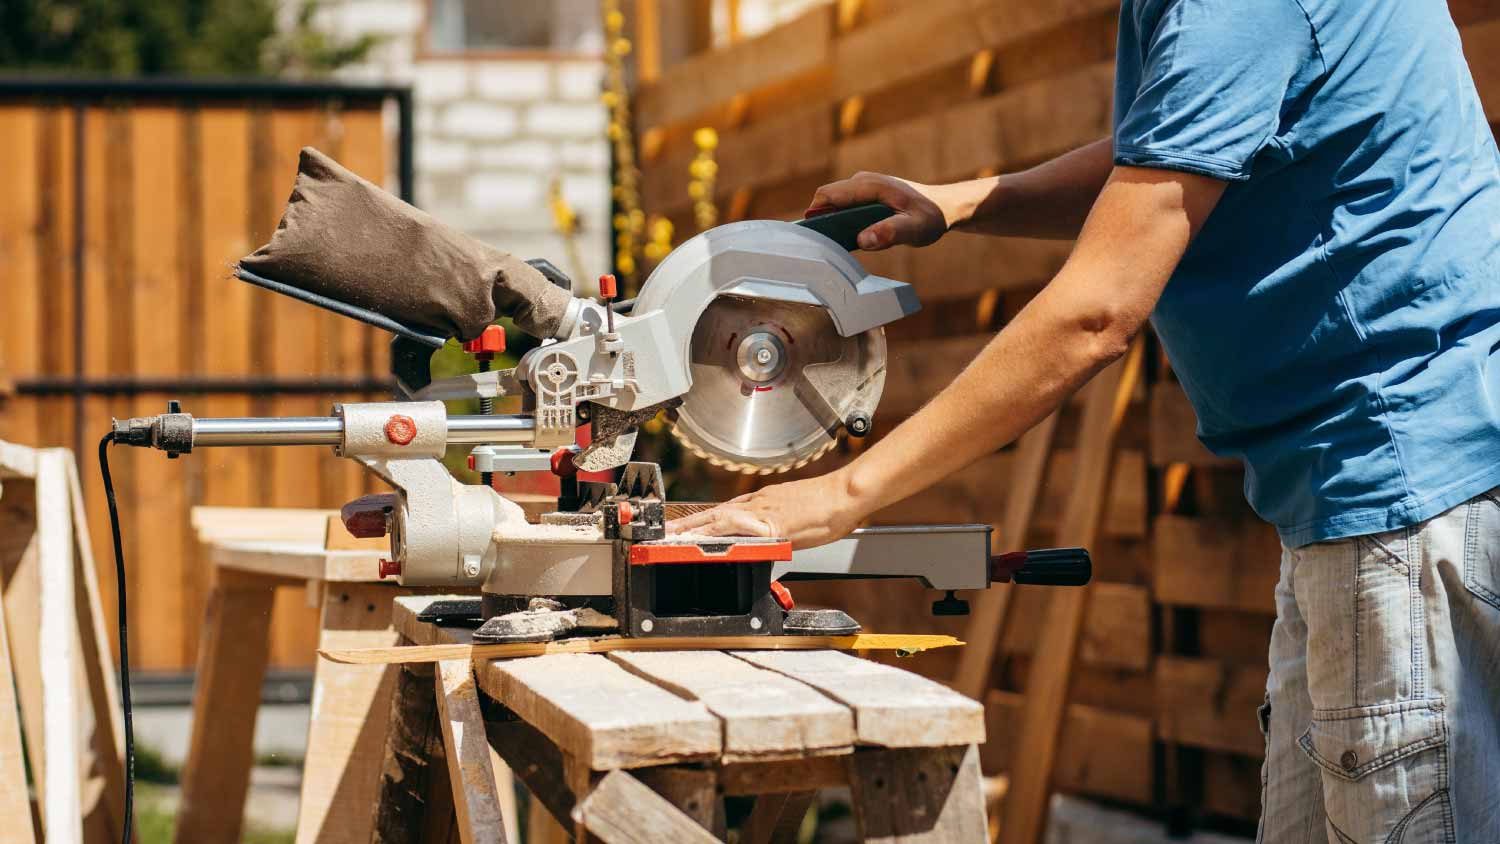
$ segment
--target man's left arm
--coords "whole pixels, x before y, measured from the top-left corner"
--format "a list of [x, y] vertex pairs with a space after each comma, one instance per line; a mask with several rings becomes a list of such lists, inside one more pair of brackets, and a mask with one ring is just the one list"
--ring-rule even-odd
[[1093, 206], [1068, 261], [1055, 277], [937, 397], [847, 466], [818, 478], [771, 486], [671, 524], [672, 529], [719, 535], [775, 536], [790, 539], [798, 548], [820, 545], [847, 535], [873, 512], [915, 494], [1012, 441], [1048, 415], [1092, 377], [1123, 354], [1146, 321], [1191, 240], [1221, 196], [1225, 183], [1205, 176], [1168, 170], [1117, 166]]

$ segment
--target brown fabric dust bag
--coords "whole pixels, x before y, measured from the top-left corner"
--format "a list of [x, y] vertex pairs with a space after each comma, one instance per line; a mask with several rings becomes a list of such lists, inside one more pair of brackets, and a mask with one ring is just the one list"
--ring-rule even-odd
[[511, 316], [519, 329], [541, 338], [552, 337], [572, 296], [522, 260], [457, 231], [348, 170], [318, 150], [302, 148], [295, 184], [284, 213], [271, 241], [240, 261], [241, 267], [258, 276], [382, 314], [402, 323], [464, 340], [473, 339], [499, 316]]

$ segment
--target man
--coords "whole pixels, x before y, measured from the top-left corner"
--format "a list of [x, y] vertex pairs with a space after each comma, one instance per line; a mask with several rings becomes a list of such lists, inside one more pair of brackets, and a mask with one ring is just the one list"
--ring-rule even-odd
[[955, 184], [925, 185], [865, 172], [818, 189], [808, 213], [878, 200], [900, 212], [859, 235], [864, 249], [930, 244], [949, 231], [1078, 239], [1063, 269], [944, 391], [848, 466], [821, 478], [772, 486], [675, 525], [713, 533], [783, 536], [806, 548], [842, 537], [865, 518], [1015, 439], [1126, 350], [1149, 317], [1198, 413], [1201, 440], [1218, 453], [1244, 458], [1248, 499], [1279, 531], [1284, 544], [1264, 727], [1268, 735], [1261, 840], [1269, 842], [1500, 842], [1500, 496], [1500, 236], [1500, 160], [1443, 0], [1124, 0], [1120, 23], [1113, 136], [1022, 173]]

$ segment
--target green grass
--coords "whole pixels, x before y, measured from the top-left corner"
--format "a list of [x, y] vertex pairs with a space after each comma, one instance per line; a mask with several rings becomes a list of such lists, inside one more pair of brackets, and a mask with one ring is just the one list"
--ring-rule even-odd
[[[135, 818], [137, 833], [136, 844], [172, 844], [176, 816], [167, 808], [167, 789], [162, 786], [137, 781]], [[268, 830], [248, 824], [241, 837], [242, 844], [289, 844], [295, 840], [295, 830]]]

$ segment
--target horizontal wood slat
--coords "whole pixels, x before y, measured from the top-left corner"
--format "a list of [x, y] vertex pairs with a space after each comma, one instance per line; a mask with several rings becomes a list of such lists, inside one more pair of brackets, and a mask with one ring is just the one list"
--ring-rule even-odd
[[1156, 558], [1153, 586], [1154, 599], [1163, 604], [1275, 613], [1274, 591], [1279, 575], [1281, 548], [1275, 530], [1266, 524], [1255, 520], [1159, 516], [1153, 523]]
[[[1152, 780], [1144, 773], [1151, 770], [1154, 738], [1151, 719], [1075, 703], [1069, 705], [1063, 726], [1056, 771], [1056, 784], [1060, 790], [1145, 804], [1152, 800]], [[1015, 692], [991, 691], [985, 698], [986, 731], [989, 739], [981, 749], [981, 760], [986, 773], [1003, 772], [1010, 763], [1024, 696]]]
[[[963, 522], [996, 523], [1008, 494], [1015, 456], [1008, 452], [984, 458], [941, 481], [923, 493], [872, 514], [871, 521], [876, 524]], [[1146, 535], [1147, 515], [1145, 458], [1142, 452], [1128, 449], [1117, 456], [1109, 504], [1105, 511], [1103, 529], [1106, 534], [1119, 537], [1140, 538]], [[1054, 451], [1048, 463], [1042, 498], [1037, 507], [1032, 528], [1042, 532], [1055, 530], [1066, 506], [1068, 478], [1072, 477], [1074, 454], [1072, 450]]]
[[1263, 666], [1233, 666], [1209, 660], [1165, 656], [1158, 658], [1154, 672], [1157, 708], [1157, 734], [1160, 739], [1189, 746], [1253, 756], [1264, 755], [1264, 739], [1258, 727], [1257, 709], [1264, 702], [1268, 670]]
[[824, 6], [813, 10], [760, 36], [722, 49], [693, 56], [665, 70], [660, 80], [641, 89], [636, 96], [636, 108], [640, 125], [646, 127], [660, 127], [689, 120], [740, 94], [817, 72], [826, 67], [830, 53], [834, 23], [832, 6]]
[[[984, 0], [950, 0], [946, 2], [914, 4], [839, 39], [833, 52], [834, 70], [831, 92], [835, 98], [845, 98], [878, 90], [921, 75], [966, 58], [982, 50], [1002, 50], [1049, 29], [1062, 26], [1078, 18], [1119, 6], [1112, 0], [1020, 0], [999, 4]], [[912, 44], [941, 45], [941, 49], [912, 49]]]
[[1179, 463], [1202, 467], [1237, 467], [1242, 464], [1238, 459], [1216, 456], [1204, 446], [1196, 437], [1197, 421], [1194, 409], [1180, 386], [1172, 382], [1164, 382], [1151, 387], [1148, 400], [1149, 426], [1149, 449], [1151, 465], [1159, 467]]

